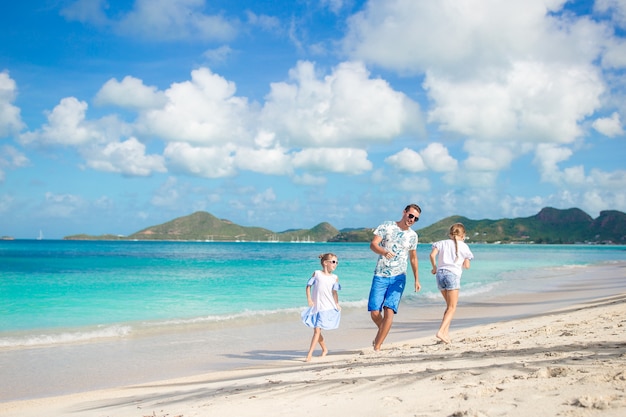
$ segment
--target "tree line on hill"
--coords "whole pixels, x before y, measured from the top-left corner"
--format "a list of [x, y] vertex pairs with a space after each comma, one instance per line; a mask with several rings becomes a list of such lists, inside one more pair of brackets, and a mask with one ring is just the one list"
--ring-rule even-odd
[[[431, 225], [417, 230], [421, 243], [428, 243], [447, 238], [448, 228], [454, 223], [459, 222], [465, 224], [468, 243], [517, 243], [562, 244], [585, 243], [592, 244], [626, 244], [626, 214], [619, 211], [602, 211], [598, 218], [594, 219], [582, 210], [574, 208], [564, 210], [547, 207], [534, 216], [522, 218], [491, 220], [474, 220], [461, 216], [450, 216]], [[373, 236], [373, 228], [356, 228], [339, 230], [326, 222], [321, 223], [310, 229], [295, 229], [277, 232], [262, 228], [241, 226], [225, 219], [220, 219], [207, 212], [199, 211], [187, 216], [180, 217], [162, 224], [148, 227], [128, 236], [110, 235], [93, 236], [87, 235], [74, 235], [65, 237], [66, 240], [156, 240], [179, 241], [219, 241], [223, 242], [244, 241], [271, 242], [369, 242]]]

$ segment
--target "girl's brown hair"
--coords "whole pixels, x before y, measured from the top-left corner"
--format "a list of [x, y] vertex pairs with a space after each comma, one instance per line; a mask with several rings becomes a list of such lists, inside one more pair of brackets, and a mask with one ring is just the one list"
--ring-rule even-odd
[[456, 223], [451, 226], [449, 230], [449, 234], [450, 238], [454, 241], [455, 245], [455, 252], [458, 260], [458, 245], [456, 237], [458, 236], [459, 237], [464, 235], [465, 233], [465, 228], [463, 224], [461, 223]]
[[331, 253], [325, 253], [319, 255], [321, 265], [323, 266], [323, 262], [328, 260], [332, 258], [337, 258], [337, 256], [335, 254]]

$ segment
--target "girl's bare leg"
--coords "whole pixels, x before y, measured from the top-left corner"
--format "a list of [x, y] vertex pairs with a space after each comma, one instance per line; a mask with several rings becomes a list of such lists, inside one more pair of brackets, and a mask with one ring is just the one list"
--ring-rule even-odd
[[311, 361], [312, 356], [315, 348], [318, 342], [322, 343], [323, 339], [320, 342], [321, 332], [321, 328], [320, 328], [315, 327], [314, 330], [313, 336], [311, 342], [309, 351], [305, 360], [307, 362]]
[[446, 308], [439, 330], [436, 335], [438, 339], [447, 344], [451, 343], [449, 336], [449, 329], [451, 322], [456, 310], [458, 299], [459, 290], [441, 290], [442, 295], [446, 302]]
[[322, 353], [323, 354], [319, 355], [323, 357], [326, 356], [328, 352], [323, 335], [321, 333], [321, 329], [320, 331], [319, 344], [322, 349]]

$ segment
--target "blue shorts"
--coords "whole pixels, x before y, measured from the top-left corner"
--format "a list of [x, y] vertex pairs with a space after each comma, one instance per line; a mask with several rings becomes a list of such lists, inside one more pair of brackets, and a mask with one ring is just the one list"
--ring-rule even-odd
[[372, 285], [370, 291], [368, 303], [368, 311], [381, 311], [385, 307], [392, 309], [397, 314], [398, 307], [406, 284], [406, 273], [391, 277], [373, 276]]
[[461, 277], [448, 270], [444, 269], [438, 269], [436, 275], [437, 285], [440, 290], [456, 290], [460, 289], [460, 281]]

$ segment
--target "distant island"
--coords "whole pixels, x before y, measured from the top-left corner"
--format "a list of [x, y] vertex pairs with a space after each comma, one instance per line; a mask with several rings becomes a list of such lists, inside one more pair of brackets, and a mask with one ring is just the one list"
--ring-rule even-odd
[[[472, 220], [462, 216], [450, 216], [424, 228], [416, 230], [419, 236], [420, 243], [428, 243], [446, 238], [449, 226], [459, 221], [465, 225], [469, 243], [532, 244], [626, 244], [626, 214], [619, 211], [602, 211], [598, 218], [594, 219], [582, 210], [574, 208], [564, 210], [547, 207], [535, 215], [523, 218], [492, 220]], [[311, 229], [301, 229], [276, 232], [264, 228], [240, 226], [226, 219], [220, 219], [207, 212], [199, 211], [187, 216], [180, 217], [162, 224], [148, 227], [128, 236], [112, 235], [91, 236], [82, 234], [64, 237], [65, 240], [113, 240], [233, 242], [251, 241], [256, 242], [293, 242], [297, 243], [318, 242], [369, 242], [373, 236], [373, 228], [337, 229], [327, 222], [321, 223]]]

